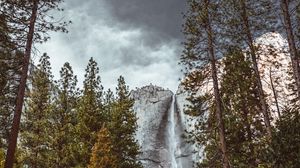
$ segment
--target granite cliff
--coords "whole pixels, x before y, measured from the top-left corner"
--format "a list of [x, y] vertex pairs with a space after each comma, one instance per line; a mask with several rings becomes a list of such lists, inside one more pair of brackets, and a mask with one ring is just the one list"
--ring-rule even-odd
[[[134, 110], [136, 112], [138, 119], [138, 128], [136, 136], [141, 148], [142, 153], [139, 157], [145, 168], [188, 168], [193, 167], [193, 146], [183, 138], [184, 132], [187, 126], [187, 118], [182, 110], [184, 101], [185, 99], [182, 94], [174, 94], [171, 90], [166, 90], [160, 87], [150, 85], [135, 90], [131, 92], [132, 97], [135, 101]], [[177, 101], [178, 98], [181, 101]]]

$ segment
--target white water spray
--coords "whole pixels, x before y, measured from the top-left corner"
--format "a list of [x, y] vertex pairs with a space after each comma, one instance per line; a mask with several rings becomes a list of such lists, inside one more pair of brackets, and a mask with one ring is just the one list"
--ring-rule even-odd
[[176, 161], [176, 157], [175, 153], [176, 153], [177, 144], [175, 130], [175, 99], [175, 95], [173, 95], [172, 98], [172, 102], [170, 106], [169, 113], [169, 135], [170, 133], [169, 140], [169, 151], [171, 162], [171, 167], [169, 168], [178, 168], [178, 166]]

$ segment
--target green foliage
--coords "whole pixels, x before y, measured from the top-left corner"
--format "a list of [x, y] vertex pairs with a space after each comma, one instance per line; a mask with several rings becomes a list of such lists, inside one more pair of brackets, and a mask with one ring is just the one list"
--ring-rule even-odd
[[129, 97], [129, 91], [128, 87], [125, 82], [122, 76], [118, 80], [118, 87], [116, 88], [117, 92], [116, 94], [117, 96], [115, 102], [111, 103], [110, 108], [110, 122], [108, 122], [107, 127], [111, 135], [111, 139], [113, 147], [112, 151], [115, 157], [116, 155], [116, 164], [118, 168], [142, 168], [141, 163], [137, 160], [137, 156], [139, 153], [139, 147], [135, 138], [135, 132], [137, 128], [137, 119], [135, 114], [132, 108], [135, 101]]
[[[256, 167], [259, 162], [261, 150], [264, 146], [265, 132], [260, 116], [260, 109], [258, 95], [258, 89], [256, 84], [256, 80], [253, 69], [251, 67], [251, 62], [249, 57], [243, 54], [241, 50], [237, 49], [233, 49], [226, 57], [223, 63], [224, 65], [224, 71], [222, 77], [221, 88], [223, 103], [225, 111], [225, 116], [228, 147], [228, 151], [232, 159], [231, 164], [235, 167]], [[258, 139], [260, 143], [256, 143]]]
[[51, 141], [50, 148], [54, 155], [51, 158], [50, 162], [52, 163], [52, 167], [62, 168], [75, 166], [77, 163], [74, 153], [76, 150], [77, 145], [74, 137], [75, 133], [75, 126], [77, 122], [76, 115], [76, 108], [78, 100], [78, 91], [76, 87], [77, 81], [77, 77], [73, 75], [73, 70], [69, 63], [65, 63], [60, 72], [61, 79], [58, 82], [58, 91], [56, 98], [54, 102], [54, 106], [53, 110], [51, 114], [51, 120], [50, 118], [52, 124], [51, 129]]
[[51, 101], [51, 89], [53, 84], [52, 79], [51, 69], [48, 55], [44, 54], [40, 59], [39, 63], [33, 71], [31, 79], [31, 87], [27, 101], [27, 107], [24, 113], [24, 120], [22, 123], [22, 131], [21, 137], [22, 147], [25, 153], [23, 158], [24, 160], [24, 164], [30, 167], [49, 167], [48, 159], [50, 151], [49, 148], [50, 141], [49, 137], [50, 133], [51, 123], [49, 119], [52, 108]]
[[7, 17], [0, 13], [0, 40], [1, 38], [0, 45], [0, 126], [1, 124], [0, 131], [0, 147], [5, 150], [8, 144], [7, 142], [12, 121], [12, 116], [14, 111], [17, 92], [19, 82], [21, 59], [21, 53], [15, 49], [15, 46], [11, 42], [11, 40], [9, 36], [10, 32], [8, 28], [6, 19]]
[[6, 149], [8, 143], [9, 132], [11, 127], [14, 109], [15, 109], [15, 102], [17, 94], [20, 73], [21, 55], [19, 52], [14, 53], [8, 49], [2, 49], [4, 50], [0, 50], [0, 77], [1, 75], [0, 82], [0, 126], [1, 124], [0, 131], [0, 147]]
[[[222, 103], [219, 89], [218, 68], [217, 61], [221, 56], [223, 49], [221, 43], [223, 39], [218, 32], [220, 28], [218, 20], [220, 19], [220, 1], [214, 0], [209, 1], [205, 0], [196, 1], [194, 0], [188, 0], [188, 9], [184, 18], [185, 22], [183, 26], [183, 32], [185, 36], [185, 40], [183, 53], [181, 57], [181, 62], [185, 67], [185, 75], [186, 77], [184, 83], [185, 88], [191, 92], [191, 94], [188, 100], [191, 104], [190, 109], [187, 113], [199, 115], [198, 121], [196, 122], [195, 131], [190, 132], [189, 138], [197, 144], [203, 145], [213, 143], [217, 144], [219, 150], [216, 150], [217, 155], [221, 155], [217, 159], [222, 160], [222, 164], [224, 168], [229, 168], [229, 158], [227, 152], [226, 145], [224, 120], [222, 115], [224, 112], [222, 108]], [[212, 83], [211, 92], [203, 93], [202, 88], [208, 81], [211, 85]], [[207, 113], [205, 109], [210, 109]], [[218, 139], [219, 143], [215, 143]], [[210, 97], [210, 100], [206, 99]], [[197, 107], [191, 107], [195, 105]]]
[[76, 143], [81, 145], [78, 147], [79, 155], [77, 156], [77, 160], [82, 167], [86, 167], [88, 163], [92, 149], [92, 148], [96, 141], [97, 133], [103, 122], [104, 117], [103, 114], [102, 95], [103, 97], [103, 88], [101, 85], [100, 76], [98, 75], [99, 69], [96, 62], [91, 58], [88, 65], [86, 69], [85, 79], [84, 83], [83, 94], [80, 99], [77, 109], [77, 118], [78, 122], [76, 126], [76, 130], [78, 138]]
[[[265, 131], [260, 114], [260, 109], [256, 83], [256, 80], [249, 56], [243, 54], [240, 49], [232, 48], [228, 53], [222, 62], [223, 70], [220, 82], [221, 88], [220, 87], [222, 101], [224, 112], [223, 116], [225, 125], [227, 148], [231, 166], [236, 167], [256, 167], [260, 164], [264, 164], [268, 162], [262, 161], [262, 154], [266, 148]], [[211, 95], [209, 92], [205, 94], [201, 94], [191, 93], [187, 99], [189, 103], [185, 112], [189, 115], [197, 117], [197, 123], [194, 125], [195, 129], [189, 132], [187, 138], [199, 147], [203, 147], [204, 153], [198, 164], [198, 167], [222, 167], [222, 157], [220, 150], [218, 139], [218, 124], [215, 118], [215, 103], [211, 99]]]
[[[199, 70], [197, 71], [203, 70], [210, 61], [210, 57], [208, 53], [208, 39], [209, 33], [207, 32], [208, 24], [210, 24], [212, 28], [211, 32], [215, 32], [215, 22], [218, 18], [216, 14], [217, 12], [216, 8], [218, 4], [215, 0], [210, 1], [208, 5], [206, 1], [187, 0], [188, 4], [188, 9], [184, 16], [184, 20], [185, 22], [183, 26], [183, 33], [185, 36], [184, 49], [180, 59], [180, 63], [185, 66], [185, 72], [187, 76], [195, 70]], [[213, 39], [218, 39], [218, 35], [219, 34], [213, 34]], [[214, 45], [215, 50], [219, 50], [218, 45]], [[208, 10], [204, 6], [208, 6]], [[218, 40], [214, 42], [218, 44]]]
[[[6, 20], [8, 23], [7, 30], [10, 30], [10, 39], [12, 44], [18, 46], [21, 51], [25, 49], [27, 37], [29, 26], [29, 22], [34, 2], [33, 0], [29, 1], [21, 1], [1, 0], [0, 3], [1, 8], [0, 11], [0, 15], [7, 16]], [[50, 31], [55, 31], [68, 32], [66, 26], [72, 22], [68, 21], [57, 21], [55, 17], [51, 13], [50, 11], [62, 11], [64, 10], [58, 6], [63, 0], [38, 0], [37, 3], [38, 7], [37, 9], [38, 17], [35, 21], [35, 29], [33, 41], [36, 43], [42, 43], [48, 41], [50, 37], [48, 33]]]
[[294, 168], [298, 168], [300, 165], [300, 131], [299, 133], [300, 125], [300, 117], [299, 112], [300, 108], [296, 105], [294, 105], [285, 108], [282, 113], [283, 114], [282, 119], [277, 121], [276, 125], [276, 129], [274, 131], [274, 135], [266, 156], [267, 156], [267, 160], [272, 167], [279, 168], [287, 168], [285, 167]]
[[[16, 100], [20, 74], [21, 74], [19, 69], [22, 62], [21, 56], [19, 52], [15, 47], [16, 47], [12, 42], [10, 36], [11, 31], [9, 30], [7, 20], [8, 16], [6, 16], [0, 13], [0, 40], [1, 38], [0, 45], [0, 126], [1, 124], [0, 133], [0, 142], [1, 156], [2, 154], [2, 150], [7, 150], [8, 145], [9, 141], [10, 130], [12, 126], [13, 113], [15, 110], [15, 102]], [[1, 167], [4, 167], [4, 160], [5, 159], [1, 158]], [[1, 8], [2, 10], [2, 5]]]

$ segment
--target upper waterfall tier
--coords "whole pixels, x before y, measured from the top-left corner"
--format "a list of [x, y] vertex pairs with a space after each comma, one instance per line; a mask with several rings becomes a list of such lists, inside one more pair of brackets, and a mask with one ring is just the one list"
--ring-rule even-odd
[[185, 128], [183, 112], [178, 111], [176, 97], [170, 90], [166, 90], [160, 87], [149, 85], [135, 90], [131, 92], [131, 97], [135, 100], [134, 109], [138, 118], [138, 128], [136, 137], [141, 147], [142, 154], [139, 157], [145, 168], [191, 168], [193, 163], [192, 156], [192, 146], [186, 142], [182, 137], [184, 133]]

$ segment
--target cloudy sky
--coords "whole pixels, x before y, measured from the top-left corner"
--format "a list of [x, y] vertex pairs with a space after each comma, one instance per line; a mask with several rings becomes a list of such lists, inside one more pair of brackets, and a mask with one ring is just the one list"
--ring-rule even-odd
[[80, 0], [67, 0], [62, 4], [66, 10], [59, 15], [71, 20], [73, 22], [69, 27], [69, 34], [57, 33], [52, 33], [50, 41], [38, 47], [41, 53], [46, 52], [50, 55], [54, 73], [56, 80], [59, 76], [59, 71], [64, 62], [70, 62], [78, 78], [80, 83], [82, 83], [85, 68], [91, 56], [98, 62], [101, 71], [100, 77], [105, 88], [115, 88], [117, 79], [120, 75], [124, 76], [127, 83], [132, 89], [146, 85], [151, 83], [157, 85], [176, 91], [181, 74], [178, 62], [181, 51], [182, 34], [180, 33], [182, 22], [182, 14], [185, 8], [185, 1], [181, 0], [88, 0], [84, 1]]

